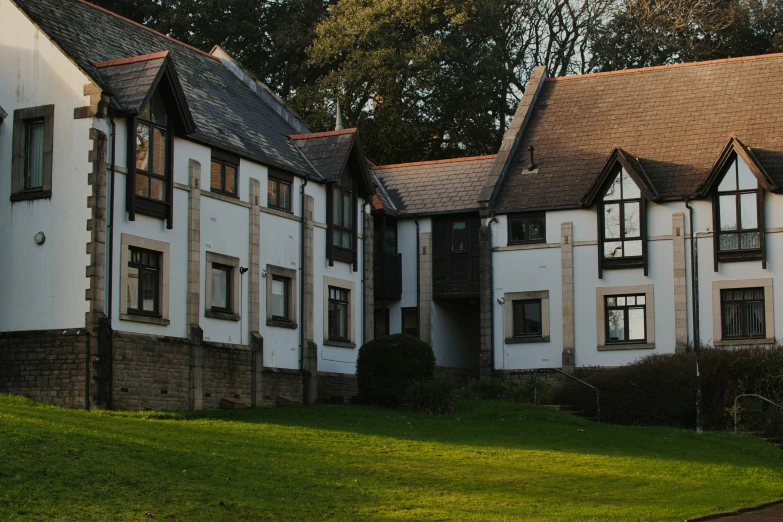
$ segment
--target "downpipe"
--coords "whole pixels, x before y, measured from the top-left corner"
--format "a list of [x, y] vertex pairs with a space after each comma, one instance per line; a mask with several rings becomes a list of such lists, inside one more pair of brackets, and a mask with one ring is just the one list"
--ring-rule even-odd
[[309, 175], [305, 178], [300, 190], [300, 211], [301, 215], [300, 220], [300, 265], [299, 270], [300, 274], [299, 281], [299, 369], [303, 370], [304, 325], [304, 254], [305, 241], [304, 237], [305, 217], [305, 189], [309, 181], [310, 177]]
[[703, 415], [701, 381], [700, 364], [701, 347], [699, 326], [699, 299], [698, 276], [698, 248], [694, 223], [694, 209], [690, 204], [690, 199], [686, 199], [685, 205], [689, 212], [690, 229], [691, 267], [692, 304], [694, 341], [694, 347], [696, 362], [696, 393], [697, 433], [703, 433]]

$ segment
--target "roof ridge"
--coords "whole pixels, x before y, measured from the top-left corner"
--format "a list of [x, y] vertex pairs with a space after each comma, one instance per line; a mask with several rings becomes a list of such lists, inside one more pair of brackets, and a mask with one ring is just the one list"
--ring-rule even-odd
[[219, 61], [217, 58], [204, 51], [153, 29], [116, 13], [107, 9], [91, 3], [85, 0], [75, 0], [78, 2], [109, 15], [124, 22], [134, 25], [180, 45], [191, 50], [217, 61]]
[[169, 51], [161, 51], [159, 52], [151, 53], [136, 56], [96, 62], [93, 64], [98, 68], [108, 67], [152, 60], [166, 57], [170, 54]]
[[403, 163], [378, 166], [373, 167], [373, 170], [394, 168], [407, 167], [436, 164], [457, 162], [481, 160], [486, 159], [493, 159], [498, 155], [494, 154], [489, 155], [475, 156], [468, 157], [452, 158], [445, 159]]
[[358, 129], [355, 127], [346, 129], [312, 133], [300, 134], [289, 135], [288, 137], [293, 140], [306, 139], [316, 138], [339, 135], [355, 133]]
[[642, 73], [667, 69], [712, 65], [724, 63], [764, 59], [783, 58], [783, 53], [769, 53], [769, 54], [735, 57], [693, 62], [670, 64], [655, 66], [626, 69], [582, 74], [547, 78], [545, 81], [552, 82], [581, 79], [587, 79], [600, 76], [610, 76], [627, 74]]

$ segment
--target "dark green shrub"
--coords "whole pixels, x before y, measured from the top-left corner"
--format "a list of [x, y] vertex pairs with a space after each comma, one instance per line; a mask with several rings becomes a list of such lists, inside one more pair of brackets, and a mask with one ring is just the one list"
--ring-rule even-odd
[[[694, 429], [696, 423], [695, 398], [696, 383], [695, 352], [682, 354], [650, 355], [633, 364], [618, 368], [601, 370], [588, 375], [583, 379], [599, 388], [601, 396], [601, 420], [620, 424], [663, 425]], [[716, 430], [733, 429], [732, 407], [735, 396], [745, 393], [757, 393], [779, 403], [783, 402], [783, 347], [768, 348], [739, 348], [730, 350], [710, 348], [703, 349], [701, 355], [702, 391], [705, 429]], [[749, 430], [762, 430], [771, 433], [783, 434], [783, 413], [758, 399], [740, 399], [740, 427]], [[588, 414], [595, 415], [596, 406], [594, 393], [583, 385], [575, 382], [567, 382], [555, 392], [555, 401], [584, 409]]]
[[453, 412], [454, 408], [457, 389], [457, 383], [450, 377], [436, 376], [430, 379], [422, 379], [411, 381], [403, 392], [399, 405], [404, 409], [418, 413], [432, 415], [439, 415]]
[[[532, 377], [521, 383], [510, 382], [505, 379], [497, 377], [490, 380], [471, 380], [468, 384], [465, 395], [467, 399], [490, 400], [494, 400], [523, 403], [533, 403], [534, 397], [534, 383]], [[552, 387], [549, 383], [539, 380], [537, 397], [539, 404], [550, 403]]]
[[505, 380], [501, 378], [494, 378], [490, 380], [480, 380], [476, 379], [469, 382], [467, 388], [467, 398], [482, 400], [505, 400], [511, 388], [510, 384]]
[[371, 341], [361, 347], [357, 361], [357, 381], [360, 399], [365, 402], [395, 408], [399, 403], [402, 394], [409, 382], [418, 379], [427, 379], [433, 377], [435, 358], [432, 348], [426, 343], [414, 337], [404, 334], [396, 334]]

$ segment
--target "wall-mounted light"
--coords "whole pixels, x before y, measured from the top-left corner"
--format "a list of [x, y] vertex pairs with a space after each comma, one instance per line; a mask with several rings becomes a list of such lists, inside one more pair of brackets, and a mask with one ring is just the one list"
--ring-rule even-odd
[[497, 299], [497, 301], [499, 305], [503, 305], [505, 302], [505, 298], [503, 297], [501, 297]]
[[44, 243], [46, 239], [45, 234], [41, 231], [39, 231], [39, 232], [35, 234], [34, 239], [35, 243], [40, 246], [40, 245], [44, 244]]
[[268, 273], [268, 271], [264, 269], [263, 271], [262, 269], [262, 275], [261, 273], [262, 278], [263, 278], [267, 277]]

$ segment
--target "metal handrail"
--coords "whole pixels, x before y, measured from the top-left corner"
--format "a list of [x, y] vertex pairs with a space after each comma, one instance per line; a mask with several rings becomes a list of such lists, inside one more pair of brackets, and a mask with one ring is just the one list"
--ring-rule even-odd
[[739, 398], [744, 397], [756, 397], [761, 399], [779, 408], [783, 409], [783, 405], [774, 402], [767, 398], [757, 394], [740, 394], [735, 398], [733, 407], [734, 423], [734, 431], [736, 435], [738, 431], [737, 428], [737, 403]]
[[595, 390], [596, 394], [597, 413], [596, 417], [596, 421], [600, 423], [600, 391], [594, 386], [574, 376], [556, 368], [544, 368], [542, 369], [536, 369], [533, 371], [534, 391], [534, 404], [537, 405], [537, 374], [539, 371], [550, 372], [557, 372], [581, 383]]

